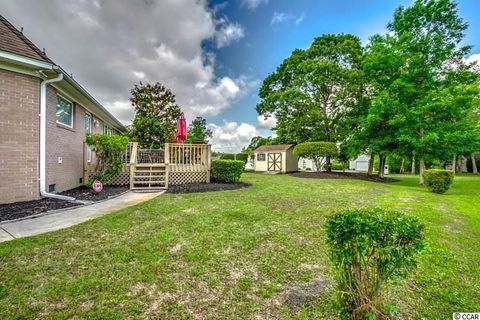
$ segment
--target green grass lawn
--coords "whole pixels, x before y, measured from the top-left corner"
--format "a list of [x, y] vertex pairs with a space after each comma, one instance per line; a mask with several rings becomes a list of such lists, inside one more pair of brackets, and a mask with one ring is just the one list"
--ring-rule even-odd
[[71, 228], [47, 234], [0, 244], [0, 319], [126, 318], [197, 319], [269, 318], [276, 319], [336, 318], [333, 295], [292, 315], [283, 303], [285, 293], [293, 286], [307, 282], [321, 274], [331, 276], [333, 271], [328, 260], [323, 224], [327, 215], [344, 208], [374, 206], [400, 210], [419, 217], [426, 225], [427, 248], [419, 257], [419, 266], [407, 281], [398, 283], [393, 287], [390, 299], [404, 319], [450, 319], [454, 311], [480, 311], [480, 177], [457, 176], [451, 189], [444, 195], [433, 194], [418, 186], [416, 177], [404, 176], [399, 183], [384, 184], [353, 180], [321, 180], [296, 178], [285, 175], [263, 175], [250, 173], [243, 176], [243, 180], [253, 183], [252, 188], [232, 191], [180, 195], [166, 194], [147, 202]]

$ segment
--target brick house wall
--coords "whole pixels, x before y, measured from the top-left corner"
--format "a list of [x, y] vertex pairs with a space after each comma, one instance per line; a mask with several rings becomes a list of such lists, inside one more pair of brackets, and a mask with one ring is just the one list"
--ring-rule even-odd
[[[0, 69], [0, 203], [9, 203], [39, 199], [39, 111], [40, 79], [35, 77]], [[80, 186], [85, 183], [85, 171], [88, 167], [93, 168], [95, 161], [94, 153], [91, 164], [86, 164], [85, 143], [85, 116], [86, 110], [81, 105], [74, 103], [73, 129], [56, 123], [57, 89], [48, 85], [47, 92], [46, 169], [46, 176], [47, 192], [49, 185], [55, 185], [55, 193], [60, 192]], [[103, 133], [103, 121], [92, 114], [92, 127], [93, 133]]]
[[[84, 164], [85, 118], [85, 108], [73, 102], [73, 129], [57, 123], [56, 118], [57, 92], [52, 86], [48, 86], [47, 91], [47, 116], [46, 145], [46, 178], [47, 190], [49, 185], [55, 185], [54, 192], [60, 192], [77, 187], [83, 184]], [[61, 163], [58, 162], [61, 157]]]
[[7, 203], [37, 199], [39, 198], [38, 189], [39, 136], [39, 93], [40, 79], [33, 77], [0, 69], [0, 203]]

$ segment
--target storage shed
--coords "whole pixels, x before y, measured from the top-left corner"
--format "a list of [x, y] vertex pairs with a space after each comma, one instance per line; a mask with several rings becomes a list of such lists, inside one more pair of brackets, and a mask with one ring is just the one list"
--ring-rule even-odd
[[279, 172], [283, 173], [292, 172], [298, 171], [298, 159], [293, 153], [293, 149], [294, 145], [290, 144], [283, 144], [281, 145], [269, 145], [261, 146], [254, 150], [254, 168], [255, 172]]

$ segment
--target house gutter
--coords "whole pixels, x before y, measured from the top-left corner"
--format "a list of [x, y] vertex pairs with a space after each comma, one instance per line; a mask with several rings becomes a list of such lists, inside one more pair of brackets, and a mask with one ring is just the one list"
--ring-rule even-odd
[[53, 66], [53, 70], [57, 72], [57, 77], [50, 79], [43, 80], [40, 85], [40, 115], [39, 113], [40, 121], [40, 158], [39, 165], [40, 163], [39, 178], [39, 190], [42, 197], [53, 198], [63, 200], [74, 201], [76, 198], [46, 192], [46, 111], [47, 89], [48, 84], [61, 81], [63, 80], [63, 74], [57, 66]]

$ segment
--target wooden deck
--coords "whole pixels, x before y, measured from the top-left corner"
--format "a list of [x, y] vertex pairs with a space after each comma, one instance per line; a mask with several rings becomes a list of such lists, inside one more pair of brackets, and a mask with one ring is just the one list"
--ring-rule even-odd
[[210, 182], [211, 145], [201, 144], [178, 144], [166, 143], [163, 149], [142, 149], [138, 147], [138, 143], [132, 142], [127, 151], [131, 153], [125, 157], [129, 159], [128, 165], [130, 188], [132, 190], [144, 190], [167, 189], [170, 184], [182, 184], [187, 183]]

